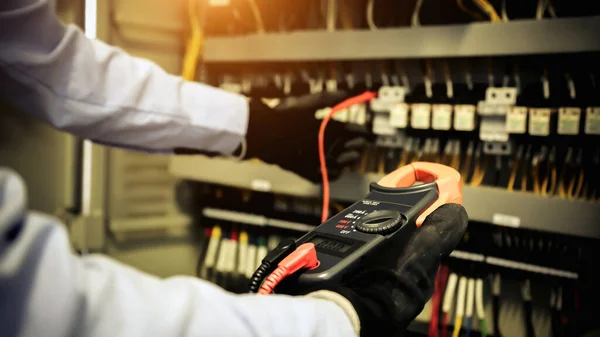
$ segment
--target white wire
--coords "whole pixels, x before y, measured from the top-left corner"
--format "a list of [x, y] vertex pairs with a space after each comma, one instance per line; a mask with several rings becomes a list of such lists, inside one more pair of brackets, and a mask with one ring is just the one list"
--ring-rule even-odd
[[547, 2], [547, 8], [546, 6], [547, 11], [550, 15], [551, 17], [556, 18], [557, 16], [555, 9], [550, 0], [546, 0]]
[[500, 276], [499, 274], [495, 274], [493, 278], [492, 285], [492, 294], [495, 296], [499, 296], [501, 291], [501, 281]]
[[374, 20], [374, 6], [375, 0], [369, 0], [368, 4], [367, 5], [366, 17], [368, 26], [371, 31], [377, 30], [378, 28], [375, 23]]
[[[243, 232], [240, 232], [240, 240], [238, 252], [238, 274], [240, 275], [244, 275], [246, 274], [248, 254], [248, 249], [247, 234], [245, 231], [241, 231]], [[242, 239], [243, 236], [247, 238], [244, 240]]]
[[465, 317], [469, 318], [473, 316], [473, 312], [475, 297], [475, 281], [472, 277], [468, 279], [467, 288], [467, 297], [466, 308]]
[[508, 14], [507, 16], [506, 0], [502, 0], [501, 9], [501, 16], [502, 20], [506, 22], [509, 21]]
[[412, 26], [420, 26], [420, 22], [419, 15], [424, 0], [417, 0], [414, 11], [413, 12], [411, 22], [412, 22]]
[[522, 297], [524, 301], [531, 301], [532, 299], [531, 291], [531, 287], [529, 279], [526, 279], [522, 286]]
[[467, 278], [463, 276], [464, 277], [460, 277], [460, 279], [458, 287], [458, 292], [456, 308], [456, 317], [460, 317], [464, 316], [465, 308], [465, 299], [467, 283]]
[[476, 308], [478, 319], [481, 320], [485, 319], [485, 310], [483, 298], [483, 280], [480, 278], [476, 280]]
[[546, 7], [548, 4], [547, 0], [538, 0], [538, 3], [536, 11], [536, 19], [538, 20], [542, 20], [544, 16], [545, 10], [546, 12]]
[[253, 244], [249, 244], [247, 250], [246, 269], [246, 273], [245, 271], [246, 278], [250, 279], [254, 273], [257, 268], [256, 265], [256, 261], [257, 247]]
[[455, 273], [452, 273], [449, 277], [444, 297], [443, 303], [442, 310], [444, 313], [448, 313], [450, 310], [452, 306], [454, 300], [454, 296], [456, 285], [457, 285], [458, 277]]

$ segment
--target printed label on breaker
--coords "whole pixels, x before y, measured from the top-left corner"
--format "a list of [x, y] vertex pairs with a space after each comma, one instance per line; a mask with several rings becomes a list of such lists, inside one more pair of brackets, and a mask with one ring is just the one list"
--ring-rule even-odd
[[432, 123], [432, 128], [436, 130], [449, 130], [451, 127], [452, 121], [451, 117], [452, 113], [452, 105], [444, 104], [437, 104], [432, 107], [433, 112]]
[[586, 111], [585, 132], [587, 134], [600, 135], [600, 107], [588, 107]]
[[522, 134], [526, 133], [527, 129], [527, 112], [528, 112], [526, 107], [519, 107], [515, 106], [510, 109], [507, 115], [506, 122], [506, 131], [509, 133], [518, 134]]
[[563, 107], [559, 109], [558, 123], [558, 127], [557, 132], [562, 135], [575, 135], [579, 134], [579, 127], [580, 123], [581, 109], [576, 107]]
[[395, 103], [390, 111], [390, 123], [392, 127], [401, 128], [406, 128], [408, 124], [408, 105], [404, 103]]
[[471, 131], [475, 129], [475, 113], [476, 107], [473, 105], [456, 105], [454, 109], [455, 110], [454, 115], [454, 129], [461, 131]]
[[550, 133], [550, 121], [551, 109], [545, 108], [530, 108], [529, 125], [529, 134], [536, 136], [548, 136]]
[[269, 192], [271, 191], [271, 184], [269, 181], [261, 179], [255, 179], [251, 181], [251, 189], [256, 191]]
[[419, 129], [429, 129], [430, 125], [431, 105], [429, 104], [413, 104], [411, 107], [411, 124], [412, 128]]
[[496, 225], [506, 226], [511, 227], [520, 227], [520, 218], [515, 216], [505, 214], [495, 213], [494, 215], [493, 213], [492, 223]]

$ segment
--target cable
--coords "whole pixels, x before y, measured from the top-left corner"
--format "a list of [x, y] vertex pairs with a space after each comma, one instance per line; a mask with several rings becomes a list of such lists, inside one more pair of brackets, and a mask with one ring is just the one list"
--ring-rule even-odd
[[277, 285], [286, 277], [303, 268], [312, 269], [316, 268], [319, 264], [316, 253], [315, 247], [313, 243], [304, 243], [278, 263], [277, 267], [263, 282], [258, 293], [261, 294], [270, 294]]
[[531, 155], [532, 148], [531, 145], [528, 145], [525, 155], [523, 159], [523, 167], [521, 177], [521, 191], [527, 191], [528, 189], [528, 174], [530, 173], [531, 163], [530, 159]]
[[475, 291], [475, 300], [477, 316], [480, 322], [481, 337], [486, 337], [487, 333], [487, 328], [485, 310], [483, 298], [483, 280], [480, 278], [476, 280], [475, 285], [476, 290]]
[[535, 334], [533, 324], [533, 312], [532, 305], [531, 288], [530, 281], [526, 280], [522, 287], [522, 296], [524, 308], [525, 321], [527, 334], [527, 337], [535, 337]]
[[509, 20], [507, 12], [507, 7], [506, 0], [502, 0], [501, 7], [501, 13], [502, 21], [506, 22], [510, 21]]
[[435, 280], [434, 297], [432, 297], [432, 306], [430, 323], [429, 328], [428, 337], [438, 337], [439, 333], [439, 315], [441, 310], [442, 300], [443, 295], [445, 286], [447, 281], [448, 281], [449, 271], [447, 266], [443, 265], [439, 266], [437, 275]]
[[216, 225], [212, 229], [207, 249], [204, 265], [199, 276], [204, 279], [208, 279], [212, 276], [211, 273], [211, 269], [215, 266], [219, 245], [221, 241], [221, 235], [222, 235], [220, 226]]
[[415, 6], [411, 19], [411, 23], [413, 27], [420, 26], [419, 14], [424, 1], [425, 0], [417, 0]]
[[456, 308], [454, 327], [452, 337], [459, 337], [460, 332], [462, 324], [463, 317], [465, 312], [465, 299], [467, 283], [467, 278], [463, 276], [460, 279], [458, 287], [458, 292]]
[[493, 279], [492, 286], [492, 290], [493, 300], [492, 304], [493, 308], [493, 321], [495, 332], [494, 337], [501, 337], [502, 335], [500, 329], [499, 321], [500, 313], [500, 302], [501, 280], [499, 274], [495, 274]]
[[561, 198], [566, 198], [568, 193], [567, 186], [567, 181], [568, 177], [572, 174], [572, 168], [573, 148], [569, 147], [563, 163], [560, 174], [559, 181], [558, 191]]
[[488, 15], [492, 22], [501, 22], [502, 20], [492, 5], [486, 0], [474, 0], [475, 4], [483, 11]]
[[457, 170], [459, 170], [460, 162], [460, 144], [459, 140], [455, 140], [453, 146], [452, 155], [451, 159], [450, 164], [451, 167]]
[[482, 152], [481, 142], [480, 144], [479, 142], [477, 150], [475, 154], [475, 165], [473, 174], [471, 180], [471, 186], [478, 186], [482, 183], [485, 176], [485, 168], [487, 167], [488, 159]]
[[465, 334], [466, 337], [470, 337], [473, 313], [475, 298], [475, 280], [469, 277], [467, 285], [467, 298], [465, 316], [466, 333]]
[[575, 161], [575, 167], [578, 168], [578, 174], [576, 174], [572, 177], [568, 188], [567, 195], [569, 199], [577, 198], [580, 194], [583, 186], [585, 176], [584, 171], [582, 164], [582, 155], [583, 157], [582, 149], [579, 149]]
[[328, 123], [334, 114], [350, 107], [354, 105], [364, 103], [369, 101], [376, 97], [376, 93], [367, 91], [362, 94], [347, 99], [333, 107], [321, 123], [318, 136], [318, 144], [319, 158], [322, 178], [323, 186], [323, 201], [321, 222], [325, 222], [328, 218], [329, 212], [329, 185], [327, 169], [325, 157], [324, 140], [325, 130]]
[[296, 244], [295, 240], [291, 239], [287, 239], [280, 242], [277, 247], [267, 254], [262, 260], [260, 266], [256, 270], [250, 279], [249, 286], [249, 292], [254, 293], [258, 292], [263, 281], [275, 268], [282, 260], [296, 249]]
[[554, 195], [556, 189], [557, 177], [557, 172], [555, 159], [556, 155], [555, 152], [555, 148], [553, 147], [549, 155], [547, 164], [548, 170], [544, 179], [541, 186], [541, 195], [544, 196], [550, 195]]
[[523, 150], [523, 145], [519, 145], [516, 156], [515, 160], [513, 161], [513, 165], [509, 179], [507, 188], [509, 191], [513, 191], [517, 173], [518, 173]]
[[473, 154], [474, 148], [474, 144], [472, 140], [471, 140], [468, 145], [465, 158], [461, 171], [461, 176], [464, 177], [465, 181], [469, 176]]
[[239, 277], [245, 276], [246, 271], [247, 267], [248, 253], [248, 234], [245, 230], [241, 230], [239, 236], [239, 241], [238, 256], [237, 273]]
[[248, 2], [251, 8], [254, 17], [256, 22], [256, 26], [257, 32], [261, 34], [265, 32], [265, 28], [260, 10], [255, 0], [248, 0]]
[[453, 272], [449, 277], [447, 285], [445, 290], [442, 309], [443, 314], [442, 327], [442, 337], [447, 337], [448, 315], [451, 308], [453, 304], [456, 287], [457, 286], [458, 276]]
[[375, 0], [369, 0], [367, 4], [366, 17], [367, 22], [368, 26], [371, 31], [374, 31], [378, 29], [374, 21], [374, 6]]
[[484, 17], [478, 13], [469, 9], [465, 7], [464, 2], [463, 0], [457, 0], [457, 5], [461, 11], [462, 11], [470, 15], [476, 19], [479, 20], [484, 20]]
[[197, 65], [203, 44], [203, 37], [200, 24], [200, 20], [197, 14], [198, 9], [197, 6], [198, 1], [194, 0], [188, 0], [188, 14], [190, 23], [191, 35], [187, 43], [186, 50], [184, 55], [182, 76], [185, 80], [192, 81], [195, 79], [197, 69]]

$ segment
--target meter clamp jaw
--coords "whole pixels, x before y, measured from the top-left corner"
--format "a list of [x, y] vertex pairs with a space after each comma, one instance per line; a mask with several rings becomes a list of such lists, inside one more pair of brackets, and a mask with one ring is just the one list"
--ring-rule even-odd
[[[370, 192], [364, 199], [357, 202], [331, 218], [297, 241], [298, 246], [308, 242], [314, 244], [320, 264], [315, 269], [298, 271], [279, 286], [283, 292], [296, 293], [291, 289], [300, 290], [310, 288], [329, 283], [335, 283], [360, 270], [366, 264], [373, 262], [381, 262], [387, 258], [380, 250], [396, 247], [400, 250], [416, 228], [421, 226], [426, 216], [442, 205], [448, 203], [462, 203], [462, 193], [460, 175], [456, 170], [440, 164], [417, 162], [398, 169], [370, 186]], [[415, 185], [416, 181], [422, 184]]]

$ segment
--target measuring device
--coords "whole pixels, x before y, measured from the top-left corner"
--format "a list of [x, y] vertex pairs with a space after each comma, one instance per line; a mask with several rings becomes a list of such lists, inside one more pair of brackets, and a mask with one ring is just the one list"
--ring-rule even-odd
[[[393, 263], [398, 254], [385, 254], [385, 249], [401, 250], [415, 229], [421, 226], [427, 216], [443, 204], [450, 203], [462, 204], [462, 190], [460, 174], [452, 168], [441, 164], [422, 162], [416, 162], [396, 170], [370, 186], [370, 192], [365, 198], [355, 203], [300, 238], [295, 243], [296, 248], [282, 259], [275, 270], [263, 281], [260, 293], [268, 293], [276, 287], [278, 292], [293, 293], [297, 290], [308, 289], [324, 283], [337, 283], [346, 277], [373, 263]], [[305, 255], [306, 265], [301, 265], [303, 260], [292, 255]]]

